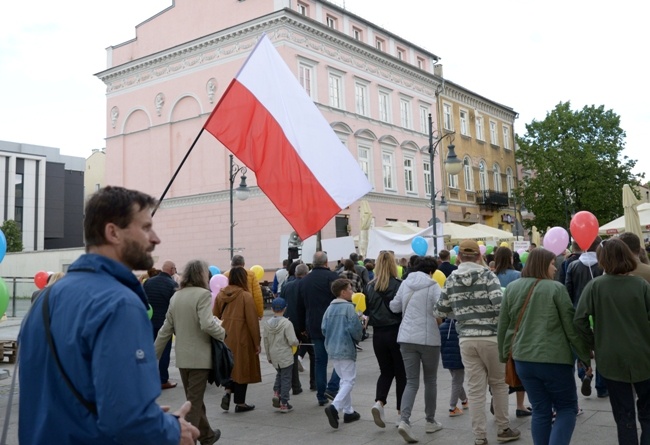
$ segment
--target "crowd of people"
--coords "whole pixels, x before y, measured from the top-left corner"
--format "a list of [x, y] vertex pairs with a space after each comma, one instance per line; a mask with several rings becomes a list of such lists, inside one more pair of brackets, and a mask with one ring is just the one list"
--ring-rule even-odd
[[[226, 286], [213, 296], [209, 290], [210, 270], [205, 260], [190, 260], [178, 276], [174, 262], [166, 259], [160, 270], [153, 269], [152, 251], [160, 241], [153, 229], [151, 213], [156, 201], [146, 194], [118, 187], [105, 187], [88, 200], [84, 225], [87, 253], [34, 297], [34, 304], [20, 331], [21, 360], [42, 365], [21, 367], [19, 434], [21, 443], [46, 443], [54, 436], [66, 443], [214, 444], [222, 433], [211, 425], [204, 401], [207, 383], [216, 367], [214, 347], [221, 344], [232, 352], [232, 365], [223, 383], [222, 410], [243, 413], [256, 409], [246, 399], [248, 385], [261, 382], [261, 346], [276, 373], [269, 405], [283, 413], [292, 412], [291, 396], [303, 392], [300, 376], [303, 360], [309, 353], [309, 385], [332, 428], [361, 419], [353, 404], [357, 355], [368, 324], [372, 329], [372, 343], [379, 370], [371, 416], [376, 426], [386, 429], [389, 405], [396, 407], [396, 432], [408, 443], [419, 442], [410, 425], [421, 380], [423, 384], [425, 432], [430, 435], [444, 428], [436, 405], [439, 363], [451, 373], [452, 384], [447, 415], [452, 418], [470, 413], [475, 445], [488, 444], [488, 393], [498, 442], [518, 441], [522, 433], [510, 425], [508, 393], [517, 393], [516, 417], [531, 416], [531, 436], [535, 445], [570, 444], [579, 409], [575, 373], [577, 367], [583, 395], [590, 395], [592, 378], [599, 398], [609, 397], [620, 444], [639, 444], [636, 420], [641, 424], [641, 444], [650, 442], [650, 264], [638, 238], [631, 234], [605, 240], [597, 238], [584, 253], [573, 243], [572, 252], [559, 256], [542, 248], [531, 248], [521, 269], [510, 247], [497, 247], [493, 259], [484, 257], [476, 241], [466, 239], [459, 244], [456, 265], [450, 263], [450, 251], [442, 250], [437, 258], [426, 255], [397, 260], [392, 251], [381, 251], [375, 260], [362, 260], [355, 252], [332, 271], [326, 252], [315, 252], [309, 266], [300, 261], [287, 261], [275, 275], [271, 317], [264, 318], [264, 305], [259, 283], [240, 255], [233, 256]], [[176, 363], [187, 401], [173, 414], [155, 404], [160, 391], [177, 387], [167, 373], [173, 336]], [[511, 360], [522, 384], [506, 384], [506, 364]], [[60, 409], [55, 412], [38, 408], [55, 400]], [[136, 270], [151, 271], [141, 281], [133, 274]], [[364, 293], [365, 305], [352, 301], [357, 293]], [[390, 402], [393, 380], [395, 384], [394, 400]], [[592, 369], [594, 356], [599, 367]]]

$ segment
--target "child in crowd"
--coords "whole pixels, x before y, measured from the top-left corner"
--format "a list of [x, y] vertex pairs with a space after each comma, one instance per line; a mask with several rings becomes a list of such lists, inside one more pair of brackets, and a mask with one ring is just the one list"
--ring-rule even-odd
[[[449, 416], [452, 417], [463, 415], [465, 410], [469, 407], [466, 393], [463, 386], [464, 378], [464, 366], [462, 362], [460, 351], [458, 336], [455, 326], [456, 321], [447, 317], [439, 327], [441, 339], [441, 354], [443, 367], [449, 370], [452, 378], [450, 401]], [[457, 406], [459, 399], [462, 404], [462, 409]]]
[[356, 358], [357, 352], [355, 346], [362, 338], [362, 326], [351, 300], [353, 293], [351, 282], [346, 279], [337, 279], [331, 283], [331, 290], [336, 298], [331, 302], [323, 317], [321, 329], [325, 339], [325, 348], [337, 374], [340, 378], [340, 388], [332, 403], [324, 409], [331, 427], [338, 428], [339, 424], [339, 411], [343, 411], [344, 424], [360, 420], [360, 414], [352, 408], [351, 394], [356, 376]]
[[299, 343], [296, 337], [292, 323], [283, 316], [287, 306], [286, 300], [281, 297], [277, 297], [272, 302], [271, 306], [274, 316], [265, 323], [264, 336], [264, 343], [267, 354], [268, 361], [272, 364], [277, 371], [276, 377], [273, 389], [274, 393], [272, 403], [275, 408], [279, 408], [281, 413], [287, 413], [293, 410], [293, 406], [289, 404], [289, 393], [291, 389], [292, 381], [292, 374], [294, 359], [294, 353]]

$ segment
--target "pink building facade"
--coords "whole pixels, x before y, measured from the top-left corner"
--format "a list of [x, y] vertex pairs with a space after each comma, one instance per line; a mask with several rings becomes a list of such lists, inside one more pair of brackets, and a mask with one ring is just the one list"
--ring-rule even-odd
[[[107, 87], [106, 183], [145, 191], [159, 197], [204, 125], [206, 119], [261, 35], [266, 33], [292, 71], [369, 178], [374, 188], [366, 197], [373, 213], [374, 225], [381, 226], [392, 220], [409, 221], [423, 228], [430, 224], [430, 180], [427, 115], [432, 114], [437, 129], [436, 92], [443, 80], [433, 72], [438, 57], [337, 6], [321, 0], [268, 0], [229, 2], [218, 0], [176, 0], [173, 5], [136, 27], [136, 39], [108, 48], [108, 69], [96, 75]], [[155, 228], [163, 241], [155, 252], [160, 261], [170, 257], [180, 266], [197, 257], [226, 270], [229, 263], [229, 152], [207, 132], [203, 132], [154, 217]], [[293, 230], [256, 185], [254, 172], [248, 172], [247, 179], [253, 190], [248, 201], [234, 201], [235, 249], [245, 256], [248, 265], [259, 264], [267, 270], [275, 269], [287, 251], [279, 239]], [[360, 234], [358, 201], [334, 218], [322, 229], [322, 238]], [[440, 190], [440, 159], [435, 157], [435, 190]], [[304, 209], [305, 217], [309, 217], [310, 209]]]

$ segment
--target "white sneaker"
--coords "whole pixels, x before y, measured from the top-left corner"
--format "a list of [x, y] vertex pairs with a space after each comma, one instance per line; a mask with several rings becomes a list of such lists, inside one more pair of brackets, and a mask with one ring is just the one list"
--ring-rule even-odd
[[427, 433], [434, 433], [441, 430], [443, 428], [442, 424], [434, 420], [433, 422], [426, 422], [425, 431]]
[[401, 421], [398, 427], [398, 432], [407, 443], [417, 443], [418, 439], [412, 433], [410, 425], [403, 421]]
[[382, 428], [385, 428], [384, 413], [384, 408], [378, 400], [373, 406], [371, 410], [372, 415], [374, 421], [376, 425]]

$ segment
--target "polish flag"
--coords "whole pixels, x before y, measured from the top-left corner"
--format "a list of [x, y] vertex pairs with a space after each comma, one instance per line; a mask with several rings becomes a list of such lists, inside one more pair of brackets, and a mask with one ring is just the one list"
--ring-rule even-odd
[[258, 185], [303, 240], [323, 228], [333, 216], [369, 192], [372, 187], [355, 159], [343, 144], [283, 60], [267, 36], [263, 35], [205, 123], [204, 128], [214, 136], [251, 170], [255, 172]]

